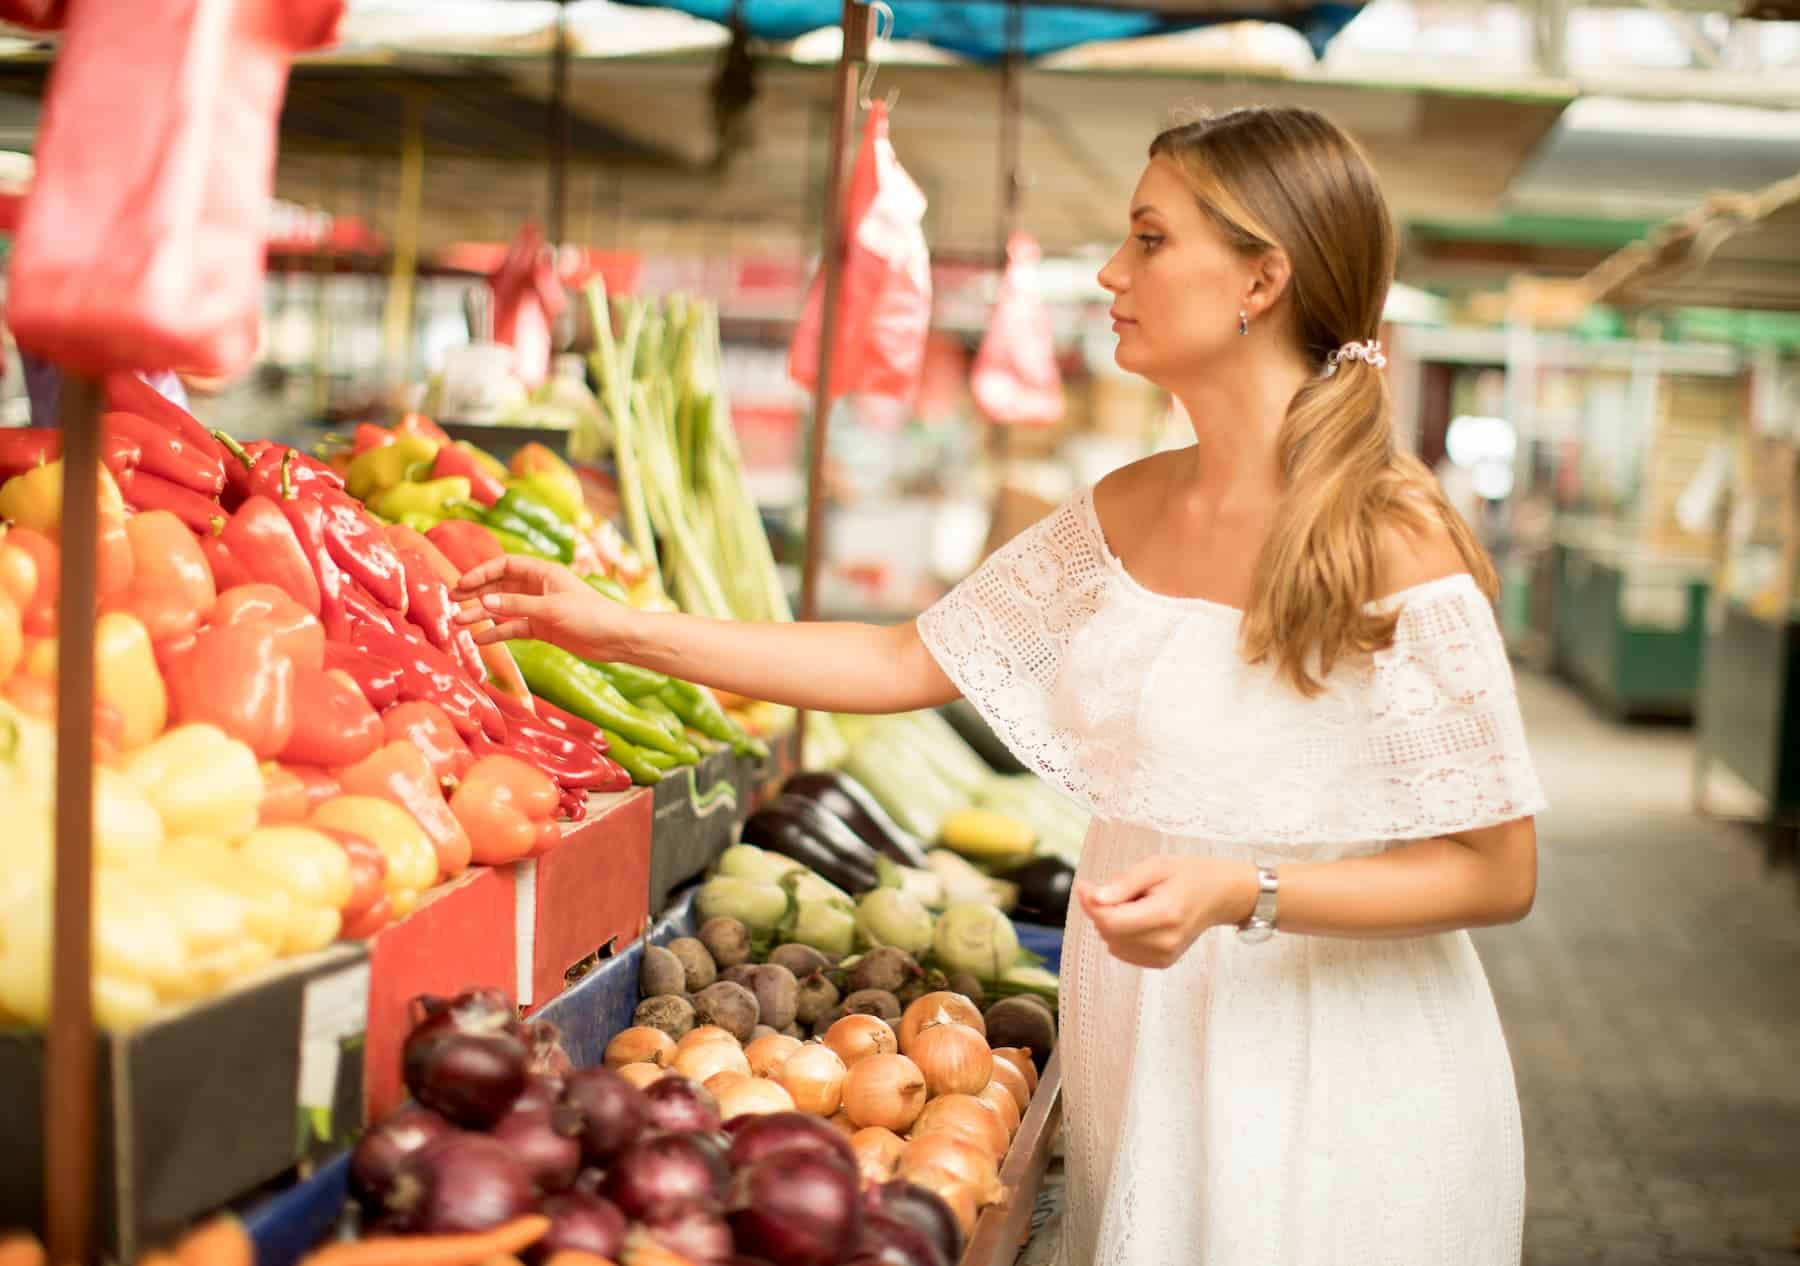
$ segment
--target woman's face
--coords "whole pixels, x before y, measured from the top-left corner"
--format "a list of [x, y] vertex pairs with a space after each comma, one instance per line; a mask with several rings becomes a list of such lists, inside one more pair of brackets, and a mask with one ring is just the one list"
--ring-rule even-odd
[[1130, 236], [1099, 273], [1098, 280], [1115, 298], [1110, 312], [1119, 341], [1115, 356], [1118, 366], [1167, 388], [1216, 360], [1239, 336], [1239, 317], [1252, 287], [1252, 262], [1232, 249], [1170, 159], [1152, 158], [1137, 186], [1130, 207]]

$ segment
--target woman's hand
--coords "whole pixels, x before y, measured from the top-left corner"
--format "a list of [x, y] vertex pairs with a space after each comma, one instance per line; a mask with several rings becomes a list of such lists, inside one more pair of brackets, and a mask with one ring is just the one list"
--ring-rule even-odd
[[1136, 966], [1161, 969], [1174, 965], [1201, 934], [1213, 926], [1241, 924], [1253, 911], [1257, 893], [1257, 868], [1247, 861], [1158, 855], [1141, 862], [1113, 880], [1098, 886], [1078, 881], [1074, 892], [1095, 928], [1116, 958]]
[[464, 602], [456, 618], [464, 625], [492, 620], [494, 625], [473, 635], [482, 644], [525, 638], [547, 641], [589, 659], [608, 661], [620, 659], [634, 612], [594, 591], [561, 564], [522, 555], [506, 555], [483, 562], [460, 578], [455, 596]]

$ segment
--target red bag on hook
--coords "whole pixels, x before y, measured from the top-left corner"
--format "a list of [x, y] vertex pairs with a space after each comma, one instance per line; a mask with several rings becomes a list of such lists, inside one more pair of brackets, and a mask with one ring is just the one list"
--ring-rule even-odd
[[[878, 100], [870, 108], [852, 176], [844, 229], [847, 246], [840, 288], [829, 395], [870, 394], [909, 402], [917, 388], [923, 363], [931, 309], [930, 259], [921, 224], [927, 200], [900, 164], [888, 136], [888, 107]], [[789, 350], [789, 377], [805, 388], [816, 384], [823, 290], [823, 269], [814, 279]]]
[[1052, 319], [1037, 287], [1036, 268], [1042, 254], [1036, 242], [1026, 234], [1014, 234], [1007, 243], [1007, 260], [993, 314], [973, 366], [970, 391], [978, 407], [989, 420], [1003, 424], [1051, 425], [1061, 420], [1064, 408], [1062, 385], [1056, 360]]
[[494, 298], [493, 339], [515, 349], [515, 369], [521, 381], [532, 390], [542, 385], [550, 373], [554, 322], [567, 304], [556, 274], [554, 255], [536, 224], [524, 224], [498, 267], [489, 279]]
[[[22, 348], [80, 372], [156, 368], [226, 376], [246, 366], [256, 347], [277, 125], [292, 53], [334, 40], [344, 0], [68, 0], [66, 21], [43, 112], [33, 187], [24, 207], [10, 276], [8, 318]], [[52, 18], [59, 6], [26, 3]]]

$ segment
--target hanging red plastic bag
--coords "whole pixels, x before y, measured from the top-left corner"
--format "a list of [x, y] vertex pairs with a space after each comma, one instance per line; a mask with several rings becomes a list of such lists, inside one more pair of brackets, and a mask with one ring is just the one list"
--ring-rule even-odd
[[210, 376], [234, 374], [255, 352], [278, 119], [292, 53], [332, 41], [344, 0], [72, 0], [44, 106], [33, 187], [25, 205], [11, 270], [8, 318], [22, 348], [90, 375], [113, 369], [173, 369]]
[[[922, 369], [931, 310], [930, 256], [921, 225], [927, 200], [902, 167], [889, 139], [887, 105], [878, 101], [870, 107], [852, 177], [844, 230], [847, 247], [841, 279], [829, 395], [870, 394], [909, 402], [916, 390]], [[789, 373], [794, 382], [810, 389], [816, 383], [823, 290], [823, 270], [813, 281], [789, 351]]]
[[567, 304], [557, 277], [552, 256], [537, 225], [526, 222], [489, 280], [494, 297], [493, 340], [515, 349], [515, 371], [528, 389], [535, 389], [548, 378], [551, 363], [553, 323]]
[[60, 28], [66, 17], [67, 0], [0, 0], [0, 22], [37, 30], [51, 30]]
[[1014, 234], [1007, 243], [1007, 262], [991, 320], [975, 360], [971, 378], [971, 393], [977, 406], [990, 421], [1002, 424], [1051, 425], [1061, 420], [1064, 409], [1062, 384], [1056, 360], [1052, 319], [1037, 286], [1036, 269], [1042, 254], [1036, 242], [1026, 234]]

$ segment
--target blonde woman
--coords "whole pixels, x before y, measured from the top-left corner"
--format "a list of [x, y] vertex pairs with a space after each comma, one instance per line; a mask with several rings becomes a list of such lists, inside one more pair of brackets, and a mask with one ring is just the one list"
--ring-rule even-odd
[[1069, 1263], [1259, 1266], [1513, 1266], [1519, 1261], [1524, 1179], [1511, 1063], [1484, 974], [1465, 929], [1523, 918], [1536, 891], [1535, 815], [1542, 805], [1492, 607], [1493, 569], [1419, 463], [1396, 451], [1377, 331], [1395, 262], [1391, 221], [1366, 160], [1345, 134], [1311, 111], [1249, 108], [1161, 134], [1130, 205], [1130, 236], [1099, 276], [1114, 298], [1118, 363], [1176, 394], [1194, 424], [1194, 445], [1118, 470], [1006, 546], [940, 603], [906, 626], [743, 626], [615, 608], [556, 568], [515, 558], [483, 565], [463, 580], [500, 622], [490, 637], [531, 636], [814, 710], [889, 712], [969, 698], [1027, 764], [1094, 812], [1065, 943], [1062, 1029], [1069, 1177], [1063, 1253]]

